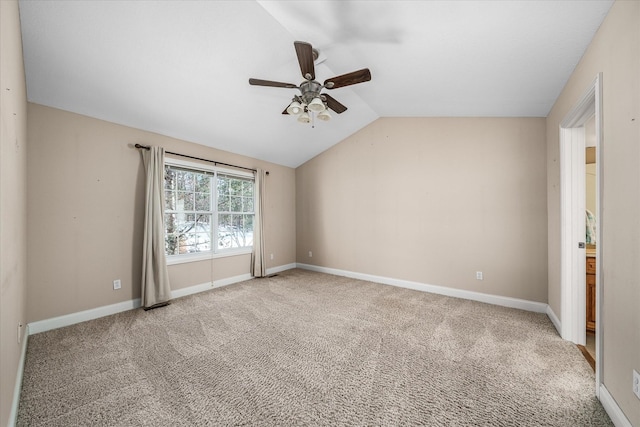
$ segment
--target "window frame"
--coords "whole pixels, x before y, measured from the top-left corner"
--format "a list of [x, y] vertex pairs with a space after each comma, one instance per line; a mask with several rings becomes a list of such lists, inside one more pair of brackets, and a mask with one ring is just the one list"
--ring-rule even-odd
[[[195, 172], [204, 172], [213, 174], [212, 190], [211, 195], [212, 217], [212, 231], [211, 235], [212, 243], [212, 250], [205, 252], [199, 252], [183, 254], [166, 255], [166, 259], [167, 265], [186, 263], [249, 254], [253, 253], [253, 245], [240, 248], [219, 249], [217, 246], [217, 233], [213, 230], [217, 230], [218, 220], [218, 199], [217, 182], [218, 174], [241, 178], [250, 178], [254, 186], [254, 208], [256, 205], [255, 177], [253, 173], [249, 172], [235, 170], [208, 164], [172, 158], [165, 158], [164, 162], [165, 166], [174, 167], [192, 170]], [[166, 214], [166, 207], [163, 207], [163, 221]], [[255, 219], [255, 207], [252, 213]], [[165, 239], [166, 237], [166, 227], [165, 229]], [[165, 190], [163, 186], [163, 195]]]

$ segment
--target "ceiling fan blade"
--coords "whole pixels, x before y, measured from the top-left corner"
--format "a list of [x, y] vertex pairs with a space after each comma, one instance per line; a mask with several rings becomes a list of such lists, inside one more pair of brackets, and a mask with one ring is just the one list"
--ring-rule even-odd
[[[333, 89], [369, 81], [371, 80], [371, 74], [369, 69], [361, 69], [353, 72], [338, 76], [325, 80], [324, 85], [327, 89]], [[328, 83], [334, 83], [331, 87], [327, 86]]]
[[347, 110], [347, 107], [342, 104], [329, 95], [325, 94], [321, 94], [326, 100], [327, 106], [332, 110], [338, 114], [340, 114]]
[[302, 75], [306, 80], [308, 73], [311, 77], [311, 81], [315, 79], [315, 71], [312, 45], [306, 42], [296, 41], [295, 40], [294, 44], [300, 67]]
[[294, 88], [298, 88], [298, 86], [290, 83], [287, 83], [272, 81], [258, 79], [250, 78], [249, 80], [249, 84], [251, 85], [266, 86], [271, 87]]
[[288, 110], [287, 112], [288, 106], [283, 110], [282, 114], [285, 115], [289, 115]]

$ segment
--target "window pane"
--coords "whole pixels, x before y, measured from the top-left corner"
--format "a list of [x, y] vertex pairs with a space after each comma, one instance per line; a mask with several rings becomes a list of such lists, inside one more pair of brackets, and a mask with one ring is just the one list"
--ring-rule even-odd
[[175, 171], [176, 181], [176, 188], [179, 189], [184, 190], [185, 188], [185, 180], [184, 176], [187, 172], [181, 170], [177, 170]]
[[190, 252], [188, 249], [189, 243], [186, 235], [193, 229], [194, 215], [177, 214], [167, 214], [165, 217], [165, 227], [167, 232], [165, 242], [166, 253], [172, 255]]
[[190, 239], [189, 244], [193, 252], [211, 251], [211, 245], [211, 214], [198, 214], [192, 233], [187, 237]]
[[165, 254], [168, 255], [174, 255], [178, 254], [177, 249], [177, 237], [173, 234], [166, 234], [165, 237]]
[[231, 232], [232, 248], [236, 248], [244, 246], [242, 236], [242, 215], [230, 215], [231, 219]]
[[177, 213], [179, 214], [174, 214], [176, 218], [176, 226], [177, 232], [183, 234], [189, 232], [193, 229], [195, 222], [196, 216], [193, 214]]
[[210, 201], [210, 197], [208, 193], [196, 193], [195, 196], [196, 203], [195, 204], [195, 210], [202, 211], [209, 211], [211, 208]]
[[243, 216], [241, 215], [232, 215], [232, 221], [234, 229], [237, 230], [242, 229], [243, 225]]
[[196, 173], [182, 170], [177, 171], [178, 185], [178, 190], [193, 191], [195, 190], [195, 174]]
[[165, 166], [165, 189], [170, 190], [175, 190], [176, 188], [176, 171], [169, 166]]
[[176, 214], [165, 214], [164, 220], [165, 222], [165, 228], [168, 233], [172, 233], [176, 232]]
[[242, 211], [245, 212], [253, 212], [254, 210], [254, 202], [253, 197], [244, 197], [243, 200], [243, 207]]
[[231, 196], [231, 205], [229, 210], [232, 212], [242, 212], [242, 197]]
[[179, 254], [207, 251], [211, 251], [211, 230], [210, 226], [211, 220], [211, 214], [198, 214], [197, 216], [193, 214], [179, 214], [180, 217], [184, 218], [184, 221], [180, 221], [178, 237]]
[[177, 231], [175, 223], [176, 223], [176, 214], [166, 214], [165, 217], [165, 227], [166, 231], [165, 240], [165, 246], [166, 254], [170, 255], [174, 255], [178, 253], [178, 237], [176, 231]]
[[217, 184], [217, 194], [220, 196], [228, 195], [229, 193], [229, 187], [227, 178], [223, 175], [218, 175]]
[[168, 210], [175, 210], [175, 192], [171, 191], [165, 191], [165, 209]]
[[238, 179], [232, 178], [234, 179], [230, 179], [230, 194], [233, 195], [242, 195], [242, 181]]
[[243, 183], [243, 196], [253, 198], [253, 194], [254, 182], [251, 180], [244, 180]]
[[195, 206], [194, 199], [194, 194], [189, 192], [179, 191], [177, 193], [177, 197], [176, 210], [194, 210]]
[[253, 225], [254, 215], [245, 215], [243, 216], [244, 228], [245, 246], [252, 246], [253, 244]]
[[212, 219], [212, 215], [211, 214], [207, 214], [199, 213], [196, 220], [197, 224], [203, 227], [210, 229]]
[[227, 249], [232, 247], [232, 230], [231, 215], [223, 214], [218, 216], [218, 248], [223, 249]]
[[202, 174], [197, 174], [196, 177], [196, 185], [195, 189], [197, 192], [208, 193], [210, 194], [210, 187], [211, 179], [208, 175]]
[[229, 196], [223, 195], [222, 195], [218, 197], [218, 210], [221, 211], [226, 212], [230, 210], [230, 200]]
[[227, 249], [249, 247], [253, 245], [253, 226], [254, 214], [220, 214], [218, 217], [218, 249]]

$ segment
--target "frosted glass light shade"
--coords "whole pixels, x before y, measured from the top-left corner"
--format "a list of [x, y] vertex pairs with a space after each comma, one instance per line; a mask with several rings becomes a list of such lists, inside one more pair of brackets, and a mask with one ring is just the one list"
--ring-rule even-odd
[[303, 112], [303, 108], [301, 104], [297, 101], [293, 101], [289, 106], [287, 109], [287, 113], [291, 115], [297, 115]]
[[320, 120], [325, 121], [329, 121], [331, 118], [331, 116], [328, 111], [327, 112], [326, 110], [319, 113], [318, 112], [317, 118]]
[[308, 108], [310, 110], [317, 113], [324, 111], [325, 109], [324, 103], [322, 101], [319, 97], [316, 97], [309, 103]]
[[308, 113], [306, 112], [302, 112], [304, 113], [300, 114], [297, 120], [302, 123], [309, 123], [310, 121], [310, 117]]

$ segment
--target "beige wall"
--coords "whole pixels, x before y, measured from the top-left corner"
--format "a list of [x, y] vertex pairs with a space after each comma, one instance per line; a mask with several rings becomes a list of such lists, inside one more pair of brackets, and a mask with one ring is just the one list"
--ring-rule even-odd
[[[10, 414], [21, 349], [18, 343], [18, 324], [26, 325], [26, 212], [27, 106], [18, 5], [17, 1], [0, 1], [0, 200], [0, 375], [0, 425], [7, 425]], [[25, 328], [23, 326], [21, 336], [23, 341]]]
[[603, 373], [604, 384], [632, 424], [640, 426], [640, 401], [631, 393], [632, 369], [640, 370], [640, 285], [640, 123], [640, 1], [616, 1], [547, 118], [547, 151], [549, 226], [549, 304], [556, 314], [560, 317], [560, 213], [559, 124], [590, 86], [598, 73], [603, 72], [603, 155], [601, 159], [603, 170], [603, 214], [600, 222], [603, 234], [601, 245], [603, 257], [603, 334], [604, 338]]
[[[297, 261], [302, 263], [540, 302], [547, 301], [545, 118], [384, 118], [377, 121], [296, 169]], [[476, 281], [476, 270], [484, 273], [484, 281]]]
[[[140, 275], [144, 185], [143, 167], [139, 151], [131, 147], [136, 143], [164, 146], [166, 150], [252, 168], [261, 167], [270, 171], [267, 183], [268, 200], [265, 214], [266, 252], [274, 254], [274, 260], [266, 259], [268, 268], [295, 262], [295, 173], [293, 169], [75, 114], [35, 104], [29, 104], [28, 195], [28, 318], [31, 322], [129, 300], [140, 297]], [[169, 266], [171, 285], [173, 290], [249, 273], [250, 255], [245, 255]], [[114, 279], [122, 279], [122, 289], [114, 291], [111, 285]]]
[[[1, 273], [0, 330], [0, 424], [8, 420], [20, 349], [16, 339], [16, 323], [34, 321], [138, 298], [143, 179], [139, 152], [129, 147], [136, 142], [161, 145], [170, 150], [247, 166], [269, 168], [266, 252], [275, 254], [268, 267], [298, 262], [544, 302], [548, 300], [555, 313], [560, 316], [559, 218], [560, 214], [558, 124], [600, 71], [604, 82], [604, 215], [602, 219], [604, 278], [604, 383], [633, 425], [640, 425], [640, 405], [631, 392], [631, 369], [640, 370], [640, 286], [640, 169], [640, 1], [617, 1], [546, 120], [546, 165], [545, 161], [545, 119], [488, 119], [386, 118], [377, 121], [295, 170], [149, 133], [33, 104], [29, 105], [29, 141], [27, 145], [27, 111], [17, 1], [0, 1], [1, 106], [0, 177], [0, 269]], [[174, 289], [248, 273], [247, 255], [169, 267]], [[123, 280], [121, 291], [112, 291], [112, 279]], [[484, 271], [485, 281], [475, 281], [475, 271]], [[26, 271], [26, 241], [30, 263]], [[28, 275], [28, 310], [25, 296]]]

